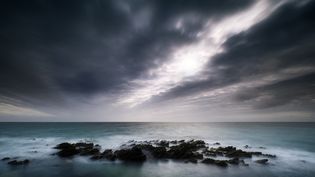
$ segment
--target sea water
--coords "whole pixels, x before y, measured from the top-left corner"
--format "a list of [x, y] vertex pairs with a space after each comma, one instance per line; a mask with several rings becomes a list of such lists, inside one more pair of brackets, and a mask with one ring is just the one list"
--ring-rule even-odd
[[[23, 166], [10, 166], [4, 161], [0, 161], [0, 177], [102, 177], [186, 177], [190, 176], [197, 177], [254, 177], [315, 177], [315, 123], [309, 123], [0, 123], [0, 158], [7, 157], [16, 157], [20, 159], [30, 159], [30, 164]], [[130, 140], [142, 141], [147, 140], [181, 140], [200, 139], [206, 141], [210, 146], [217, 141], [223, 146], [233, 145], [242, 150], [246, 144], [251, 148], [246, 151], [261, 151], [265, 153], [278, 155], [276, 159], [270, 159], [268, 166], [254, 163], [255, 158], [246, 160], [249, 166], [235, 166], [231, 165], [227, 168], [222, 168], [210, 165], [179, 162], [168, 160], [150, 160], [141, 164], [137, 163], [110, 162], [105, 160], [97, 161], [92, 161], [87, 157], [80, 156], [68, 159], [63, 159], [53, 155], [57, 151], [53, 147], [59, 143], [68, 142], [89, 141], [101, 145], [102, 149], [111, 148], [115, 149]]]

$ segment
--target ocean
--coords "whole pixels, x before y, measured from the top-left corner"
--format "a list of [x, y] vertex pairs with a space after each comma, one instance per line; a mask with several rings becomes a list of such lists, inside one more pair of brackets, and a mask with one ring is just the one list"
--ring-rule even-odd
[[[191, 177], [261, 177], [315, 177], [315, 123], [0, 123], [0, 159], [7, 157], [15, 157], [19, 159], [30, 159], [30, 164], [23, 166], [10, 166], [4, 161], [0, 161], [0, 177]], [[140, 164], [138, 163], [113, 162], [105, 160], [93, 161], [86, 157], [78, 156], [68, 159], [64, 159], [54, 155], [56, 151], [53, 147], [62, 142], [68, 142], [89, 141], [101, 145], [103, 149], [111, 148], [116, 149], [130, 140], [142, 141], [147, 140], [181, 140], [202, 139], [210, 145], [218, 141], [222, 146], [231, 145], [241, 149], [248, 145], [251, 151], [261, 151], [265, 153], [278, 155], [276, 159], [271, 159], [267, 166], [251, 162], [256, 159], [246, 159], [250, 166], [236, 166], [230, 165], [227, 169], [211, 165], [186, 163], [169, 160], [150, 160]]]

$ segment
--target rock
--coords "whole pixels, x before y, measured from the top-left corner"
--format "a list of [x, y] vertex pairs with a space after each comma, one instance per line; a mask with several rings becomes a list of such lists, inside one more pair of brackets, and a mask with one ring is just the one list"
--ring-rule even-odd
[[226, 146], [228, 147], [219, 147], [215, 150], [218, 152], [227, 153], [236, 151], [236, 147], [230, 146]]
[[227, 167], [228, 165], [226, 161], [224, 160], [217, 160], [209, 158], [207, 158], [203, 160], [202, 159], [201, 163], [208, 164], [212, 164], [222, 167]]
[[234, 150], [236, 151], [231, 151], [226, 154], [227, 157], [231, 157], [236, 158], [234, 157], [241, 158], [250, 158], [252, 157], [252, 153], [240, 150]]
[[106, 149], [102, 154], [105, 158], [111, 161], [115, 161], [116, 160], [116, 156], [111, 149]]
[[276, 158], [276, 155], [268, 154], [263, 154], [261, 155], [267, 157], [272, 158]]
[[221, 160], [217, 160], [215, 164], [218, 166], [223, 167], [227, 167], [228, 165], [226, 161]]
[[173, 146], [171, 146], [169, 151], [168, 152], [169, 158], [176, 159], [182, 159], [199, 158], [203, 158], [202, 154], [201, 154], [195, 151], [202, 149], [200, 148], [205, 148], [205, 142], [200, 140], [195, 141], [191, 140], [193, 141], [186, 142]]
[[63, 149], [55, 154], [59, 155], [57, 156], [64, 157], [71, 157], [80, 153], [79, 149], [78, 151], [75, 147], [71, 148]]
[[245, 146], [243, 147], [247, 149], [251, 147], [249, 145], [245, 145]]
[[177, 144], [178, 143], [177, 140], [173, 140], [169, 142], [172, 144]]
[[77, 148], [82, 149], [91, 149], [95, 146], [94, 145], [93, 143], [89, 143], [79, 142], [80, 143], [76, 143], [73, 145]]
[[247, 152], [253, 155], [259, 156], [262, 155], [262, 152]]
[[56, 149], [60, 149], [60, 151], [56, 153], [58, 156], [63, 157], [70, 157], [80, 153], [81, 152], [77, 149], [76, 148], [74, 144], [66, 143], [62, 143], [58, 145], [54, 148]]
[[268, 163], [268, 159], [259, 159], [261, 160], [257, 160], [254, 162], [261, 164], [267, 164]]
[[221, 145], [219, 144], [221, 143], [217, 142], [212, 145]]
[[154, 147], [149, 151], [152, 153], [153, 157], [158, 158], [164, 158], [168, 157], [168, 155], [167, 151], [165, 147]]
[[115, 151], [115, 153], [114, 153], [117, 157], [119, 159], [125, 161], [127, 161], [142, 162], [146, 160], [146, 156], [145, 156], [140, 148], [136, 147], [132, 147], [131, 149], [123, 149]]
[[99, 145], [95, 147], [93, 143], [88, 143], [82, 142], [71, 144], [66, 142], [64, 143], [59, 144], [54, 148], [56, 149], [60, 149], [60, 151], [56, 153], [58, 156], [63, 157], [71, 157], [78, 154], [85, 156], [91, 155], [96, 156], [93, 158], [97, 158], [95, 157], [100, 154], [100, 150], [99, 152], [100, 147]]
[[208, 156], [216, 157], [217, 155], [216, 150], [213, 148], [209, 148], [211, 149], [205, 149], [201, 152], [205, 155]]
[[100, 153], [99, 149], [94, 148], [90, 149], [86, 148], [87, 149], [82, 149], [80, 153], [81, 156], [96, 155], [100, 154]]
[[214, 164], [215, 162], [215, 160], [210, 158], [205, 158], [205, 159], [201, 161], [201, 163], [210, 164]]
[[10, 161], [7, 163], [10, 165], [16, 165], [14, 166], [19, 165], [26, 165], [30, 163], [30, 162], [27, 158], [26, 160], [22, 160], [20, 161], [16, 160]]
[[158, 144], [157, 142], [157, 145], [165, 147], [169, 147], [169, 142], [165, 140], [161, 140]]
[[66, 142], [64, 143], [59, 144], [55, 147], [53, 148], [57, 149], [64, 149], [73, 148], [74, 146], [75, 145]]
[[237, 165], [240, 163], [240, 159], [238, 158], [234, 158], [226, 161], [228, 162], [226, 163]]
[[5, 157], [0, 160], [4, 161], [10, 160], [10, 157]]

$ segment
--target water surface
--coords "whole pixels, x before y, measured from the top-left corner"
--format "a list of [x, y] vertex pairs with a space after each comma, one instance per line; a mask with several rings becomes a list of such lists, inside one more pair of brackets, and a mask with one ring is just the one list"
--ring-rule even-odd
[[[80, 177], [91, 176], [98, 177], [102, 176], [121, 177], [140, 177], [179, 176], [183, 177], [190, 176], [220, 176], [231, 177], [240, 176], [244, 177], [248, 176], [295, 177], [315, 177], [315, 123], [0, 123], [0, 158], [7, 157], [17, 157], [20, 159], [26, 158], [31, 160], [30, 164], [26, 166], [11, 167], [4, 162], [0, 162], [0, 177], [32, 177], [36, 176], [47, 177], [51, 177], [55, 176], [62, 177]], [[180, 162], [170, 161], [159, 161], [151, 160], [142, 164], [102, 161], [91, 161], [85, 157], [77, 157], [70, 159], [63, 159], [50, 155], [57, 151], [52, 148], [57, 144], [63, 142], [91, 141], [102, 146], [103, 149], [108, 148], [116, 148], [130, 140], [152, 140], [155, 139], [178, 140], [201, 139], [210, 144], [216, 142], [220, 142], [222, 146], [232, 145], [243, 149], [245, 144], [251, 146], [251, 151], [261, 151], [265, 153], [274, 154], [278, 156], [276, 159], [271, 160], [269, 165], [265, 166], [253, 163], [249, 160], [250, 166], [230, 166], [226, 169], [214, 166], [201, 164], [188, 164]], [[266, 149], [259, 148], [264, 146]]]

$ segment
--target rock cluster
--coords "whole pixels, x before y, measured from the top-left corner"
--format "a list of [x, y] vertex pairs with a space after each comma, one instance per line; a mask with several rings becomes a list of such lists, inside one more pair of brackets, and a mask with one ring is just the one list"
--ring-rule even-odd
[[72, 143], [62, 143], [56, 146], [55, 149], [59, 149], [60, 151], [56, 153], [58, 156], [63, 157], [71, 157], [75, 155], [80, 155], [84, 156], [95, 155], [100, 153], [100, 147], [99, 145], [95, 145], [92, 143], [86, 143], [82, 142], [70, 144]]
[[[143, 162], [150, 158], [155, 159], [171, 159], [188, 163], [199, 163], [215, 165], [222, 167], [227, 167], [229, 164], [234, 165], [247, 165], [244, 160], [246, 158], [252, 158], [252, 156], [272, 158], [277, 156], [269, 154], [264, 154], [261, 152], [250, 152], [242, 150], [232, 146], [222, 147], [220, 146], [215, 148], [213, 147], [209, 148], [208, 144], [201, 140], [189, 140], [191, 141], [177, 140], [170, 141], [164, 140], [140, 141], [134, 141], [133, 140], [125, 144], [120, 148], [116, 150], [111, 149], [107, 149], [102, 152], [100, 150], [100, 146], [92, 143], [86, 143], [82, 142], [78, 143], [61, 143], [54, 148], [60, 150], [55, 154], [61, 157], [66, 158], [76, 155], [89, 156], [93, 160], [97, 160], [106, 159], [112, 161], [119, 160], [129, 162]], [[261, 159], [256, 161], [257, 163], [264, 164], [268, 163], [268, 159]], [[213, 159], [218, 156], [222, 156], [225, 160]], [[213, 145], [221, 145], [218, 142]]]

